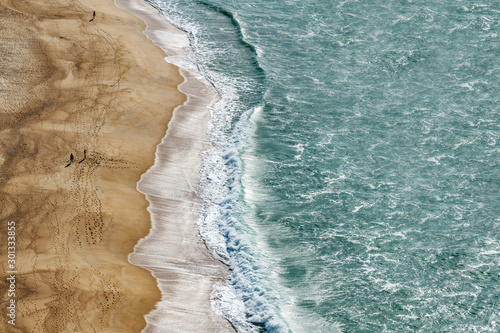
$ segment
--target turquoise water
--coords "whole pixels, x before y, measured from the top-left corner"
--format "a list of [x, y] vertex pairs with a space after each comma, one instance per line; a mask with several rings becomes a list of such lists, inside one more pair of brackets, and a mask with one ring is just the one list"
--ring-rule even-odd
[[351, 1], [267, 1], [217, 0], [203, 1], [157, 0], [169, 20], [186, 31], [191, 39], [190, 59], [221, 94], [221, 100], [211, 108], [213, 115], [206, 134], [215, 146], [204, 154], [201, 194], [205, 202], [199, 228], [208, 245], [230, 265], [233, 271], [229, 285], [219, 287], [219, 300], [214, 305], [242, 332], [497, 332], [500, 319], [500, 183], [499, 170], [500, 102], [500, 4], [496, 1], [399, 1], [391, 0]]

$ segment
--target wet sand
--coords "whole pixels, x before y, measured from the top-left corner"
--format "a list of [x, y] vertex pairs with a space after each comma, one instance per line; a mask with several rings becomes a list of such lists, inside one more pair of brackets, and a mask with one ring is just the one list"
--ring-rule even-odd
[[[0, 101], [0, 219], [1, 223], [0, 244], [7, 244], [7, 222], [16, 221], [15, 297], [7, 296], [9, 270], [6, 245], [0, 249], [2, 309], [14, 298], [16, 306], [15, 326], [9, 324], [5, 314], [0, 322], [0, 332], [140, 332], [146, 325], [145, 317], [162, 297], [156, 280], [148, 270], [129, 264], [128, 257], [139, 240], [150, 232], [151, 222], [147, 200], [136, 188], [136, 183], [154, 162], [156, 147], [164, 136], [174, 108], [187, 100], [177, 87], [183, 80], [178, 69], [164, 61], [165, 53], [144, 36], [145, 23], [117, 6], [111, 1], [32, 0], [25, 2], [0, 0]], [[192, 244], [194, 238], [181, 238], [170, 247], [202, 249], [204, 243]], [[205, 295], [200, 304], [193, 307], [195, 313], [210, 316], [209, 298]], [[171, 304], [172, 314], [183, 313], [183, 305]], [[173, 274], [167, 278], [174, 285], [182, 276]], [[65, 168], [71, 153], [76, 161]], [[225, 321], [213, 315], [222, 325], [229, 326]], [[163, 331], [149, 325], [148, 331]], [[206, 250], [199, 256], [210, 259]], [[223, 268], [217, 278], [222, 279], [225, 273]], [[88, 157], [82, 161], [84, 149]], [[163, 299], [169, 297], [163, 290]]]
[[186, 103], [176, 108], [165, 137], [157, 148], [155, 163], [142, 177], [137, 188], [145, 194], [150, 204], [148, 210], [151, 214], [152, 222], [152, 230], [146, 238], [141, 240], [129, 258], [132, 263], [151, 270], [158, 281], [162, 297], [155, 310], [146, 316], [148, 325], [143, 332], [235, 332], [228, 321], [215, 315], [209, 301], [216, 296], [214, 292], [216, 285], [227, 280], [229, 273], [227, 266], [213, 256], [207, 249], [199, 234], [197, 223], [202, 202], [197, 193], [200, 176], [202, 153], [210, 146], [206, 139], [206, 125], [210, 117], [209, 106], [220, 97], [209, 83], [197, 73], [191, 70], [191, 65], [184, 59], [189, 42], [185, 33], [168, 24], [160, 14], [140, 0], [118, 0], [116, 5], [129, 11], [146, 22], [148, 26], [145, 34], [171, 56], [167, 59], [180, 66], [180, 72], [185, 79], [178, 89], [188, 97]]

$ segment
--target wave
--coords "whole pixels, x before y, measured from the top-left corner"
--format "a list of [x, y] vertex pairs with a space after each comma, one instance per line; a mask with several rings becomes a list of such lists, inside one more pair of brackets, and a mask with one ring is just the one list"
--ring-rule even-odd
[[260, 65], [258, 58], [258, 53], [256, 47], [252, 44], [246, 41], [243, 32], [242, 28], [239, 22], [233, 14], [233, 13], [221, 7], [202, 1], [197, 1], [197, 3], [206, 7], [209, 9], [219, 13], [227, 17], [230, 21], [233, 26], [236, 30], [236, 34], [238, 38], [241, 45], [249, 50], [253, 55], [253, 60], [252, 65], [254, 65], [255, 69], [262, 74], [262, 75], [265, 80], [265, 73], [264, 69]]

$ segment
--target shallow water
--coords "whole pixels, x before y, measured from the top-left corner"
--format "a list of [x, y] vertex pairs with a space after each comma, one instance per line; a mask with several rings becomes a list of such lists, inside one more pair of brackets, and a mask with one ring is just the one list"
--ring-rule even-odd
[[500, 4], [493, 1], [456, 1], [452, 2], [408, 1], [198, 1], [157, 1], [169, 20], [186, 31], [191, 39], [190, 59], [219, 92], [222, 99], [212, 107], [212, 119], [206, 134], [215, 147], [205, 153], [200, 191], [205, 203], [199, 225], [208, 246], [226, 260], [233, 270], [231, 283], [219, 288], [220, 298], [215, 305], [240, 331], [301, 332], [482, 332], [498, 330], [500, 289], [499, 284], [499, 153], [499, 33]]

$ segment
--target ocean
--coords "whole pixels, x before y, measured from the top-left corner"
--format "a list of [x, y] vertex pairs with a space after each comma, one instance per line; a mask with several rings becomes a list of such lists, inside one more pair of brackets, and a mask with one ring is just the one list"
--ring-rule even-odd
[[242, 332], [500, 332], [500, 178], [499, 174], [500, 104], [500, 2], [491, 0], [432, 1], [428, 0], [280, 0], [205, 0], [201, 1], [153, 0], [169, 21], [186, 32], [191, 43], [187, 54], [193, 70], [204, 76], [218, 92], [221, 99], [210, 107], [211, 119], [205, 132], [212, 145], [203, 155], [201, 182], [198, 191], [204, 202], [198, 226], [207, 247], [231, 267], [231, 280], [219, 287], [212, 307]]

